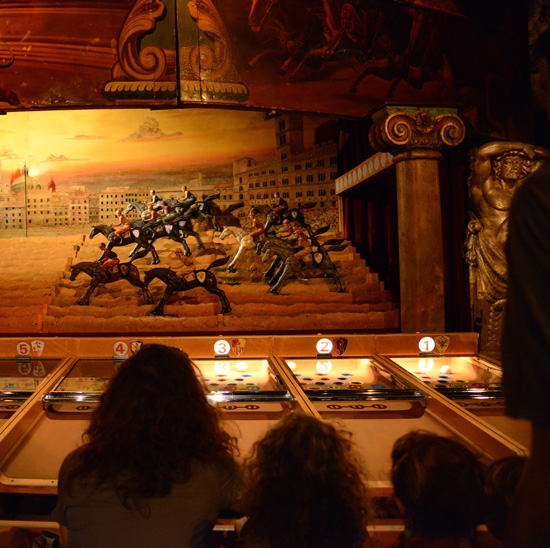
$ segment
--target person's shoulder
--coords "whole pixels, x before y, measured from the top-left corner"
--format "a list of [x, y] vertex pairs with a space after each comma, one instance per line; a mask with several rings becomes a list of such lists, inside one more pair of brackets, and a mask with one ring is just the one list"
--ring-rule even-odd
[[550, 199], [550, 162], [547, 161], [540, 166], [537, 170], [527, 177], [515, 192], [514, 201], [517, 204], [523, 203], [538, 202], [542, 201], [545, 202]]
[[79, 460], [79, 453], [78, 449], [68, 454], [63, 460], [59, 470], [59, 480], [62, 481], [68, 474], [77, 464]]

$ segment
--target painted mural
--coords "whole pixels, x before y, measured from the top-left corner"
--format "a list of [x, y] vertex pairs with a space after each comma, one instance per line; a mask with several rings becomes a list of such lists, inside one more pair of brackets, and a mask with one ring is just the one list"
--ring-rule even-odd
[[0, 330], [4, 333], [184, 332], [347, 329], [397, 329], [398, 313], [387, 292], [339, 232], [335, 190], [339, 121], [333, 117], [283, 113], [271, 117], [262, 112], [213, 109], [167, 110], [119, 109], [24, 112], [12, 113], [0, 119], [0, 247], [7, 258], [0, 264]]
[[7, 111], [33, 107], [50, 108], [113, 106], [179, 106], [194, 103], [256, 108], [295, 110], [361, 118], [385, 101], [394, 100], [403, 103], [443, 103], [462, 106], [462, 113], [474, 130], [495, 136], [521, 138], [518, 133], [524, 125], [528, 77], [527, 50], [516, 7], [500, 2], [471, 2], [447, 0], [299, 0], [208, 0], [185, 2], [174, 0], [114, 0], [110, 2], [65, 0], [52, 3], [11, 2], [0, 7], [0, 70], [1, 76], [0, 107]]

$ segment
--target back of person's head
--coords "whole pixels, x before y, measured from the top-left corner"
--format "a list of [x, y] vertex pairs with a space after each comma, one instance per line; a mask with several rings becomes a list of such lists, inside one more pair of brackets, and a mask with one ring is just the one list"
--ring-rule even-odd
[[255, 539], [273, 548], [310, 548], [336, 547], [343, 548], [362, 546], [368, 535], [366, 531], [367, 502], [363, 471], [349, 434], [315, 418], [301, 414], [290, 414], [266, 433], [264, 437], [255, 443], [251, 455], [245, 463], [245, 493], [243, 499], [244, 512], [249, 516], [250, 528]]
[[483, 521], [484, 498], [483, 481], [483, 468], [474, 454], [462, 444], [454, 440], [426, 432], [414, 431], [403, 436], [394, 443], [391, 456], [392, 465], [391, 478], [396, 499], [403, 508], [408, 520], [408, 527], [413, 533], [432, 540], [443, 539], [467, 539], [474, 533], [477, 525]]
[[527, 458], [518, 456], [510, 456], [492, 462], [487, 468], [485, 474], [486, 512], [485, 523], [490, 533], [499, 540], [503, 540], [508, 520], [508, 515], [511, 503], [522, 475]]
[[203, 386], [197, 375], [198, 371], [188, 355], [176, 348], [155, 344], [143, 346], [141, 350], [121, 364], [102, 395], [84, 437], [85, 443], [77, 452], [79, 458], [70, 478], [83, 476], [98, 483], [107, 482], [114, 484], [125, 504], [132, 503], [139, 499], [168, 494], [174, 482], [187, 480], [190, 474], [191, 460], [197, 459], [203, 462], [231, 462], [236, 451], [236, 440], [222, 429], [219, 423], [217, 410], [208, 403]]

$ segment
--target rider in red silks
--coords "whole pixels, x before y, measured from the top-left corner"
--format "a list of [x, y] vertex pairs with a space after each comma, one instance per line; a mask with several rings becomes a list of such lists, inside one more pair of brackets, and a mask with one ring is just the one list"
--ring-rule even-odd
[[263, 235], [265, 234], [264, 226], [261, 222], [256, 216], [258, 212], [257, 208], [252, 208], [249, 213], [249, 216], [251, 220], [251, 228], [255, 230], [250, 235], [253, 240], [256, 241]]
[[122, 238], [124, 233], [130, 231], [131, 227], [129, 222], [119, 208], [115, 213], [119, 220], [119, 222], [111, 225], [115, 229], [115, 235], [116, 235]]
[[107, 248], [105, 243], [99, 244], [99, 249], [103, 251], [102, 255], [97, 261], [99, 264], [101, 269], [105, 272], [107, 277], [107, 281], [111, 280], [112, 268], [120, 263], [117, 254], [113, 251]]

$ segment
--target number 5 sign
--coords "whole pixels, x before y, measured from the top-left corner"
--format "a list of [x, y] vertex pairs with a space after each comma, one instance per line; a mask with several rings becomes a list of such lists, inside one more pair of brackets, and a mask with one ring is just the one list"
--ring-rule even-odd
[[16, 349], [17, 355], [22, 356], [26, 356], [30, 355], [31, 349], [31, 345], [26, 342], [21, 342], [17, 344]]

